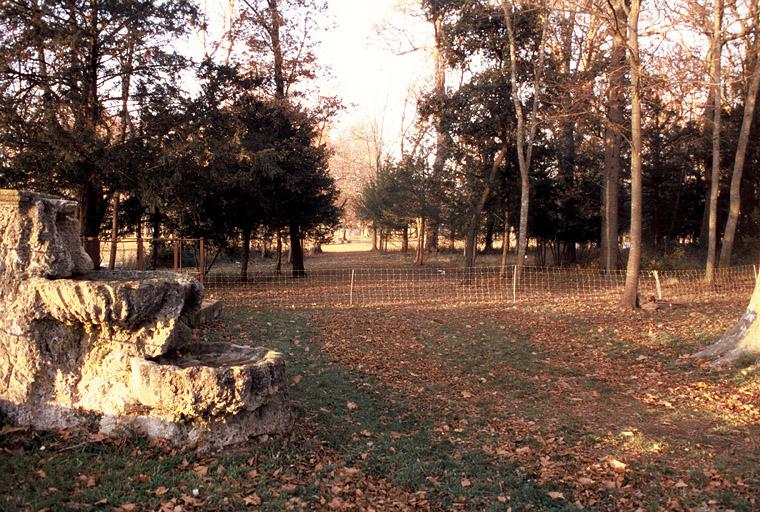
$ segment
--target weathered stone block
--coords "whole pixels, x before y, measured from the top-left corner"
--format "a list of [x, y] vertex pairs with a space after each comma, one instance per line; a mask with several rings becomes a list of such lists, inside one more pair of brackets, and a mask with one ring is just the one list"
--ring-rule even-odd
[[124, 427], [135, 428], [153, 437], [165, 437], [177, 443], [193, 442], [218, 446], [242, 441], [252, 436], [282, 432], [290, 427], [284, 359], [268, 349], [230, 345], [192, 346], [192, 328], [219, 317], [219, 305], [202, 306], [203, 290], [197, 280], [169, 272], [92, 271], [92, 263], [80, 244], [75, 202], [25, 191], [0, 191], [0, 386], [0, 411], [13, 422], [43, 428], [63, 428], [91, 421], [94, 413], [103, 431], [112, 432]]

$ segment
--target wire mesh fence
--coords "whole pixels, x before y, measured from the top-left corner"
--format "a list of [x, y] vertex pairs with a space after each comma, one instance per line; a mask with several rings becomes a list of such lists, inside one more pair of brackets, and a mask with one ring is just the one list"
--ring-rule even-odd
[[[244, 292], [258, 303], [286, 307], [309, 306], [369, 306], [399, 304], [521, 302], [553, 297], [564, 297], [587, 301], [606, 301], [618, 299], [624, 287], [626, 272], [542, 267], [502, 268], [496, 267], [478, 267], [473, 269], [424, 267], [420, 268], [368, 268], [318, 269], [307, 271], [305, 276], [294, 277], [287, 273], [279, 274], [269, 271], [249, 272], [245, 280], [239, 273], [212, 271], [204, 278], [208, 290]], [[717, 295], [734, 294], [748, 297], [754, 286], [756, 273], [753, 265], [716, 270], [713, 281], [708, 283], [702, 270], [642, 271], [639, 280], [640, 295], [644, 301], [682, 301], [707, 300]]]
[[[525, 266], [521, 267], [476, 267], [472, 269], [433, 266], [394, 268], [363, 267], [359, 268], [323, 268], [307, 269], [306, 275], [295, 277], [285, 271], [278, 273], [270, 266], [252, 266], [244, 279], [235, 261], [220, 263], [220, 249], [202, 239], [177, 238], [156, 239], [134, 238], [119, 238], [112, 255], [110, 240], [100, 240], [100, 252], [103, 266], [107, 268], [113, 255], [115, 268], [144, 270], [155, 269], [171, 269], [198, 277], [208, 290], [217, 292], [230, 291], [241, 292], [257, 303], [283, 307], [312, 306], [367, 306], [399, 304], [524, 302], [563, 297], [591, 302], [617, 300], [622, 293], [626, 276], [625, 270], [608, 271], [597, 269]], [[717, 295], [735, 294], [747, 298], [754, 287], [757, 271], [754, 265], [716, 269], [712, 282], [707, 282], [704, 269], [682, 270], [644, 270], [639, 275], [639, 290], [643, 301], [657, 300], [671, 302], [709, 300]]]

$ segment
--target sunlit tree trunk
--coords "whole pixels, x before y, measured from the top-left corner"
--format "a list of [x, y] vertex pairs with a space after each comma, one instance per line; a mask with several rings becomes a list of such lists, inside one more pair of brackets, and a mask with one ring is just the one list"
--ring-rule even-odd
[[504, 219], [504, 223], [502, 237], [502, 244], [500, 260], [500, 274], [501, 278], [506, 277], [507, 271], [507, 259], [510, 241], [509, 236], [508, 212], [505, 208], [503, 213]]
[[501, 4], [507, 30], [509, 51], [509, 64], [511, 91], [517, 121], [516, 140], [521, 188], [520, 213], [516, 266], [520, 269], [524, 264], [528, 241], [528, 221], [530, 190], [529, 172], [531, 167], [532, 151], [538, 124], [538, 117], [539, 99], [544, 65], [546, 36], [549, 18], [544, 12], [541, 39], [539, 46], [539, 57], [534, 64], [533, 75], [533, 103], [526, 129], [526, 121], [522, 106], [522, 101], [517, 79], [519, 72], [517, 61], [517, 47], [514, 23], [513, 3], [503, 0]]
[[719, 341], [692, 356], [696, 358], [713, 360], [712, 365], [719, 366], [730, 364], [735, 362], [744, 356], [760, 357], [760, 323], [757, 319], [760, 308], [760, 276], [756, 276], [756, 284], [747, 309], [737, 323], [723, 335]]
[[624, 124], [623, 107], [625, 82], [626, 40], [626, 18], [623, 0], [619, 0], [612, 5], [611, 10], [616, 23], [613, 29], [613, 43], [609, 77], [607, 121], [605, 132], [605, 151], [602, 205], [601, 261], [603, 269], [612, 270], [618, 269], [618, 219], [620, 176], [622, 167], [621, 156], [623, 122]]
[[721, 67], [723, 0], [715, 0], [712, 31], [712, 55], [710, 70], [711, 83], [714, 104], [712, 142], [712, 158], [711, 181], [709, 201], [708, 243], [705, 274], [705, 278], [708, 283], [713, 283], [717, 248], [717, 207], [719, 190], [720, 168], [720, 145], [722, 105], [721, 92]]
[[424, 217], [418, 217], [416, 221], [417, 223], [417, 244], [415, 258], [415, 265], [420, 266], [424, 264], [424, 245], [425, 239], [426, 221]]
[[630, 249], [628, 259], [625, 286], [622, 298], [619, 304], [621, 308], [634, 309], [639, 306], [638, 293], [638, 286], [640, 267], [642, 231], [642, 216], [641, 135], [641, 110], [640, 85], [641, 67], [638, 37], [638, 25], [640, 10], [640, 0], [631, 0], [630, 6], [628, 10], [628, 36], [631, 100], [631, 208], [630, 231]]

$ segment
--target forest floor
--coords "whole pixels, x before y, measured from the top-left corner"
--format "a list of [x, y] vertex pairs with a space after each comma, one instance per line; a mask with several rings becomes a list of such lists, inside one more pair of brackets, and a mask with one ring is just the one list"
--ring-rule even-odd
[[237, 510], [247, 507], [264, 510], [304, 509], [329, 510], [758, 510], [760, 495], [760, 363], [745, 360], [743, 367], [716, 371], [683, 358], [714, 340], [739, 317], [748, 297], [717, 297], [708, 303], [682, 304], [652, 312], [622, 313], [614, 307], [563, 301], [513, 305], [460, 305], [272, 310], [258, 307], [240, 295], [226, 295], [223, 319], [199, 333], [201, 337], [267, 346], [286, 354], [291, 398], [297, 417], [292, 434], [210, 454], [176, 449], [140, 438], [109, 439], [84, 431], [40, 433], [9, 427], [0, 429], [0, 510]]

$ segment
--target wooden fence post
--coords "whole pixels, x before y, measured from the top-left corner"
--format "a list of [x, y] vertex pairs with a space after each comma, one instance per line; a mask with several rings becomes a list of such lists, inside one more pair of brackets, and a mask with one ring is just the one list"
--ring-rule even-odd
[[657, 270], [653, 270], [652, 273], [655, 280], [657, 294], [658, 300], [662, 300], [662, 292], [661, 285], [659, 277], [659, 274]]
[[517, 265], [513, 266], [513, 280], [512, 278], [513, 284], [512, 288], [513, 294], [513, 303], [516, 303], [516, 297], [517, 277]]
[[350, 290], [349, 301], [349, 305], [352, 306], [353, 304], [353, 294], [354, 290], [355, 274], [355, 270], [351, 269]]

